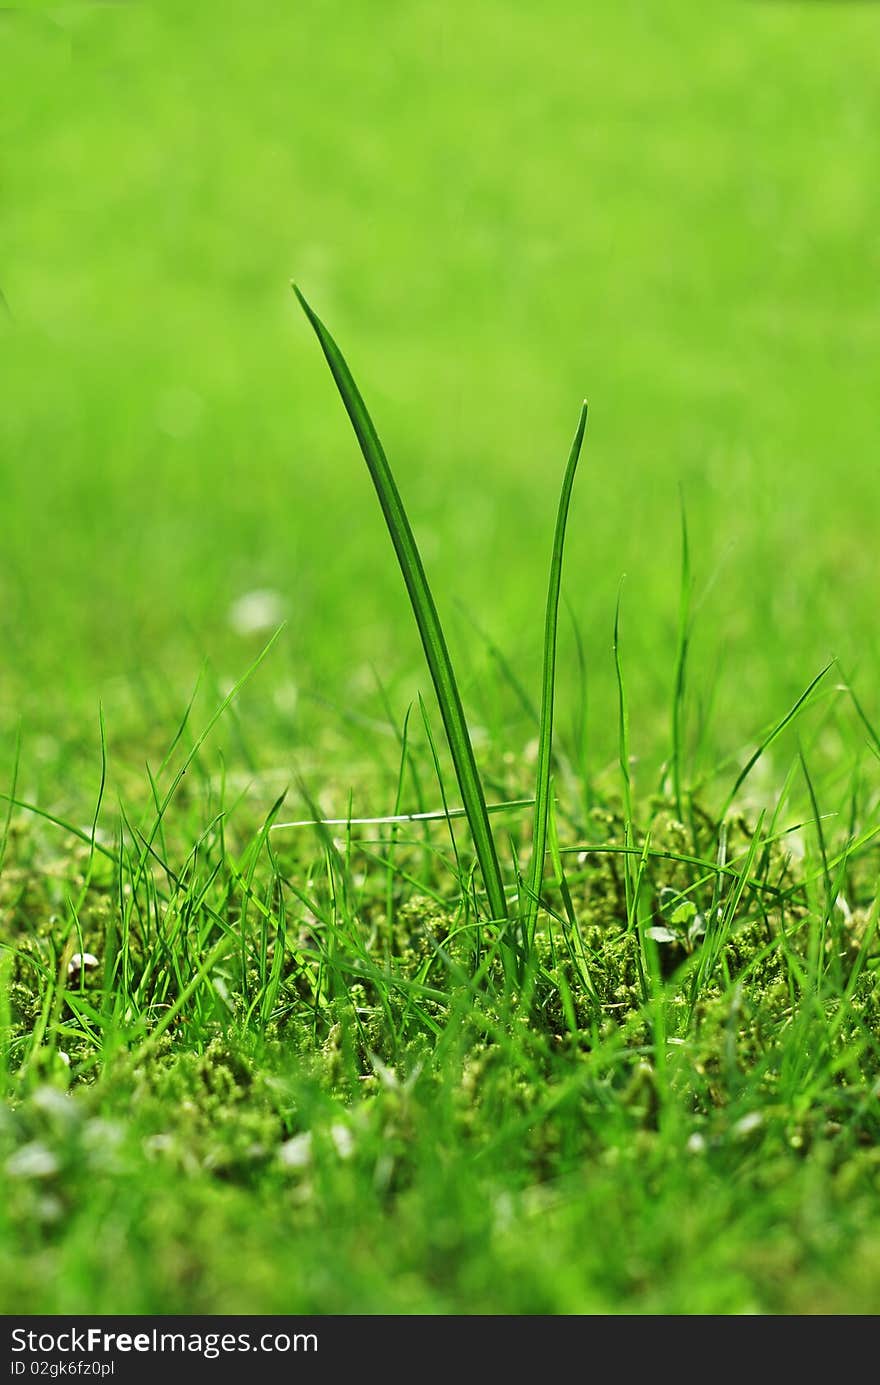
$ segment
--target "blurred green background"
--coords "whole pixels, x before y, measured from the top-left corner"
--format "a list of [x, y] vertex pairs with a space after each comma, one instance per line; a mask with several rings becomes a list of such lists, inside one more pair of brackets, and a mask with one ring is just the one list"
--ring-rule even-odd
[[[256, 761], [293, 765], [332, 713], [310, 695], [374, 714], [377, 669], [398, 715], [427, 678], [376, 501], [322, 357], [288, 287], [294, 276], [337, 336], [372, 408], [420, 539], [473, 714], [518, 752], [531, 734], [514, 701], [492, 680], [467, 608], [532, 687], [537, 679], [546, 572], [559, 480], [582, 396], [592, 405], [584, 463], [573, 509], [565, 582], [589, 660], [591, 760], [600, 766], [616, 745], [611, 628], [620, 575], [634, 751], [658, 763], [665, 753], [679, 582], [679, 487], [685, 494], [700, 604], [691, 686], [704, 701], [715, 688], [710, 753], [733, 751], [780, 714], [832, 653], [854, 670], [867, 709], [878, 711], [877, 553], [880, 350], [880, 6], [845, 4], [478, 0], [468, 5], [391, 0], [257, 3], [220, 6], [67, 5], [2, 12], [0, 287], [9, 309], [0, 325], [0, 721], [4, 767], [21, 723], [26, 785], [50, 776], [56, 792], [74, 794], [81, 769], [96, 759], [96, 705], [103, 700], [110, 736], [135, 760], [166, 739], [206, 656], [221, 686], [244, 671], [263, 637], [236, 632], [229, 609], [245, 592], [269, 588], [289, 623], [246, 699]], [[572, 626], [563, 623], [560, 692], [566, 706], [575, 695]]]

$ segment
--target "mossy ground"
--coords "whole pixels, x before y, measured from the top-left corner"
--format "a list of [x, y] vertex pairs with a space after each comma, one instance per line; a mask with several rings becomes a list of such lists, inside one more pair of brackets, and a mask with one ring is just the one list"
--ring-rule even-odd
[[[579, 828], [593, 848], [563, 853], [567, 897], [549, 880], [533, 964], [511, 991], [492, 935], [434, 870], [428, 895], [407, 881], [426, 843], [395, 841], [393, 869], [365, 866], [355, 842], [326, 843], [316, 862], [269, 849], [262, 831], [237, 855], [206, 839], [202, 863], [185, 881], [169, 869], [115, 868], [86, 844], [56, 861], [58, 829], [17, 817], [2, 887], [9, 1103], [0, 1131], [6, 1185], [0, 1289], [7, 1312], [872, 1312], [880, 1289], [880, 1025], [880, 969], [870, 884], [877, 856], [852, 864], [843, 898], [824, 920], [812, 910], [808, 867], [779, 840], [760, 845], [744, 820], [727, 834], [729, 874], [694, 864], [711, 837], [712, 819], [693, 813], [687, 827], [661, 801], [653, 805], [633, 927], [629, 925], [619, 812], [593, 808]], [[94, 953], [99, 965], [67, 974], [71, 952]], [[106, 954], [115, 938], [114, 984], [107, 986]]]

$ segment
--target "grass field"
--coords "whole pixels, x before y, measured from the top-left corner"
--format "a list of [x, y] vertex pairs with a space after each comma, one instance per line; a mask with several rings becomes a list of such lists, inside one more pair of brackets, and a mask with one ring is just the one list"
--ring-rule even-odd
[[[880, 222], [880, 9], [861, 3], [599, 4], [266, 3], [243, 6], [76, 4], [2, 12], [0, 280], [0, 1017], [6, 1102], [0, 1117], [0, 1306], [5, 1312], [875, 1313], [880, 1305], [880, 893], [880, 698], [877, 575]], [[339, 341], [384, 442], [436, 597], [489, 803], [499, 857], [506, 925], [475, 857], [453, 765], [408, 599], [369, 476], [320, 347], [289, 286], [293, 277]], [[565, 463], [585, 395], [590, 413], [568, 524], [559, 615], [552, 809], [538, 916], [529, 890], [548, 570]], [[423, 811], [437, 820], [348, 825]], [[340, 825], [276, 828], [321, 816]]]

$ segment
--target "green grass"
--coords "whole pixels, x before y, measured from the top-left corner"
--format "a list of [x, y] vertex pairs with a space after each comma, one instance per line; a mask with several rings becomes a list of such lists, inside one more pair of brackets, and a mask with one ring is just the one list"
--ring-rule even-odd
[[[5, 1312], [874, 1313], [880, 1300], [877, 1083], [880, 1079], [880, 712], [873, 537], [878, 388], [876, 7], [849, 4], [613, 6], [477, 4], [458, 17], [427, 4], [347, 5], [345, 18], [311, 0], [294, 8], [74, 7], [0, 14], [8, 74], [2, 100], [0, 512], [0, 1082], [0, 1306]], [[366, 452], [405, 581], [319, 351], [287, 287], [292, 274], [337, 332], [380, 427], [395, 481], [342, 358], [318, 330]], [[575, 406], [590, 397], [589, 465], [571, 490], [584, 423], [561, 476]]]
[[508, 909], [484, 793], [459, 692], [444, 633], [409, 520], [381, 444], [363, 400], [335, 341], [297, 289], [298, 299], [316, 333], [348, 413], [376, 489], [410, 599], [439, 706], [449, 748], [493, 918], [502, 924], [508, 919]]

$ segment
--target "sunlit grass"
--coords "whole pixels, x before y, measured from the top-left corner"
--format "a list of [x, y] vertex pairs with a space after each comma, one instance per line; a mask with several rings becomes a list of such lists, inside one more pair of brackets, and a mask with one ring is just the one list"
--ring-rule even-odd
[[[7, 1312], [874, 1313], [880, 1296], [878, 1181], [880, 765], [874, 515], [878, 338], [875, 301], [878, 6], [750, 5], [730, 17], [687, 0], [661, 22], [643, 6], [473, 4], [450, 31], [439, 7], [348, 5], [344, 30], [327, 7], [310, 0], [286, 13], [89, 5], [1, 15], [4, 214], [0, 238], [0, 1054], [0, 1304]], [[293, 270], [344, 343], [393, 461], [394, 475], [339, 350], [311, 315], [364, 452], [346, 430], [331, 381], [286, 285]], [[569, 508], [584, 418], [563, 473], [564, 448], [583, 392], [590, 396], [589, 462]]]

